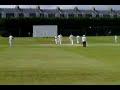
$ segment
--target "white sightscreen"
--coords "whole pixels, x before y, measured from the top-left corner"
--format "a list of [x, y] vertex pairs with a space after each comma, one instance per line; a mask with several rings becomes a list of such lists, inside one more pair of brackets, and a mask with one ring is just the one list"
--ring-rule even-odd
[[53, 37], [57, 35], [57, 25], [33, 25], [33, 37]]

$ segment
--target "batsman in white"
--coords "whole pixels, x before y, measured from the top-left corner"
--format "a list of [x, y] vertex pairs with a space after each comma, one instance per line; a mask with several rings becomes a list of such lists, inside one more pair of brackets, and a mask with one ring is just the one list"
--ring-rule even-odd
[[58, 42], [61, 46], [62, 42], [62, 35], [60, 35], [62, 34], [58, 35]]
[[59, 37], [55, 36], [55, 44], [58, 44], [58, 38]]
[[76, 36], [77, 44], [80, 44], [80, 36], [78, 35]]
[[72, 33], [69, 37], [70, 41], [70, 42], [73, 46], [73, 37]]
[[9, 38], [9, 45], [12, 46], [13, 44], [13, 39], [14, 39], [12, 35], [10, 35]]
[[117, 43], [117, 35], [115, 35], [115, 43]]

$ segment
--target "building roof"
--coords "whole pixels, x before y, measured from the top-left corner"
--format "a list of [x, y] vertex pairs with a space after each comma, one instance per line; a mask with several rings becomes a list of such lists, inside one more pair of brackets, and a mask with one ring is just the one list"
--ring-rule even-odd
[[74, 13], [83, 14], [90, 14], [95, 13], [93, 14], [97, 13], [100, 14], [100, 13], [104, 15], [110, 14], [109, 15], [111, 14], [109, 13], [120, 14], [120, 10], [112, 10], [114, 11], [106, 10], [94, 10], [96, 11], [92, 10], [82, 10], [78, 9], [80, 10], [70, 9], [59, 9], [61, 10], [55, 9], [45, 9], [31, 8], [0, 8], [0, 14], [1, 12], [10, 13], [20, 12], [25, 13], [34, 13], [39, 12], [51, 14], [59, 13], [66, 14], [66, 13], [69, 14], [76, 14]]

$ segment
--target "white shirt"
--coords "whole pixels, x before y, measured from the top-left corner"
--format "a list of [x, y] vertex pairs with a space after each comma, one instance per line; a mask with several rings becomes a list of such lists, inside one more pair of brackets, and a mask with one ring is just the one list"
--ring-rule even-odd
[[57, 36], [55, 36], [55, 39], [57, 39]]
[[73, 35], [70, 35], [69, 37], [72, 41], [73, 39]]
[[86, 42], [86, 37], [82, 37], [82, 42]]
[[62, 39], [62, 35], [58, 35], [58, 38], [61, 39]]
[[79, 40], [80, 40], [80, 36], [77, 36], [76, 39]]
[[117, 36], [115, 36], [115, 41], [117, 38]]
[[12, 40], [13, 38], [14, 37], [10, 35], [9, 38], [9, 40]]

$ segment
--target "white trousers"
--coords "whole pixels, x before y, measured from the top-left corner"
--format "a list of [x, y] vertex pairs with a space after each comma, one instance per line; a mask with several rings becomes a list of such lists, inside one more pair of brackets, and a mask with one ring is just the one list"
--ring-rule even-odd
[[57, 38], [59, 39], [56, 41], [60, 44], [62, 44], [62, 39]]
[[62, 44], [62, 40], [59, 40], [60, 46]]
[[117, 43], [117, 39], [115, 39], [115, 43]]
[[55, 40], [55, 44], [58, 44], [58, 40], [56, 38]]
[[9, 45], [12, 46], [13, 41], [11, 40], [9, 40]]
[[77, 40], [77, 44], [80, 44], [80, 42], [81, 41]]
[[73, 44], [73, 40], [70, 40], [71, 44]]

